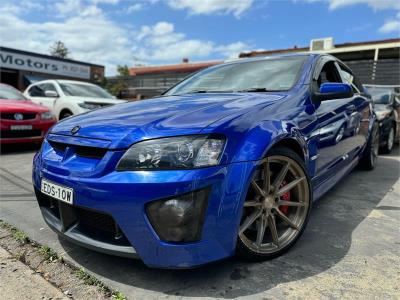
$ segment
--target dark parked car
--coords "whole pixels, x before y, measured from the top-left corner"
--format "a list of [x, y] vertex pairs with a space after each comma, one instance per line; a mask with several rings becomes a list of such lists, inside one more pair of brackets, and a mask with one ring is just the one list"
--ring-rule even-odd
[[366, 169], [374, 168], [379, 144], [378, 129], [371, 103], [362, 86], [346, 65], [333, 56], [316, 54], [298, 54], [294, 55], [239, 60], [204, 69], [183, 81], [158, 98], [112, 106], [63, 120], [52, 129], [34, 160], [33, 181], [38, 202], [44, 218], [48, 225], [61, 236], [85, 247], [115, 255], [141, 258], [146, 265], [165, 268], [189, 268], [238, 254], [254, 260], [266, 259], [278, 256], [295, 244], [305, 229], [313, 202], [324, 194], [360, 163]]
[[399, 141], [400, 133], [400, 126], [399, 113], [400, 108], [399, 89], [398, 87], [388, 86], [366, 85], [366, 87], [371, 95], [374, 105], [374, 110], [376, 114], [380, 129], [380, 148], [383, 153], [391, 153], [394, 143]]

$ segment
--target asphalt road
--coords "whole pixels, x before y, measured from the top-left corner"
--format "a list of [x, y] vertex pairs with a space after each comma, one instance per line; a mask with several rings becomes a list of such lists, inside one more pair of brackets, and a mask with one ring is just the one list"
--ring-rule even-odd
[[31, 182], [31, 161], [36, 149], [16, 147], [5, 151], [0, 157], [0, 218], [18, 227], [39, 243], [46, 244], [95, 275], [111, 287], [120, 291], [130, 298], [142, 299], [188, 297], [232, 298], [241, 297], [255, 299], [319, 298], [362, 299], [400, 299], [400, 182], [399, 178], [400, 168], [399, 148], [395, 149], [396, 154], [380, 157], [377, 168], [371, 172], [356, 170], [314, 205], [310, 221], [304, 235], [293, 249], [283, 256], [276, 259], [260, 263], [248, 263], [239, 261], [234, 258], [192, 270], [162, 270], [150, 269], [138, 260], [124, 259], [105, 255], [90, 251], [60, 239], [44, 223], [34, 197]]

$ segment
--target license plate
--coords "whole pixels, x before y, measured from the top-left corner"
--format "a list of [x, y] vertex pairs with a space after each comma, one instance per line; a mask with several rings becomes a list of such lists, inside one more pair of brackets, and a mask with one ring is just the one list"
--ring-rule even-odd
[[73, 190], [74, 189], [63, 186], [56, 184], [45, 179], [42, 179], [41, 184], [41, 192], [51, 197], [64, 202], [71, 204], [73, 204]]
[[11, 125], [10, 128], [12, 130], [32, 130], [32, 125]]

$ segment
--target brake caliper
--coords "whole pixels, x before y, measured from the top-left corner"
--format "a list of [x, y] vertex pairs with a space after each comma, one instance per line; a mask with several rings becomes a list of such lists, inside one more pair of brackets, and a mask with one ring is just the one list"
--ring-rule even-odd
[[[288, 191], [280, 196], [281, 200], [288, 201], [290, 201], [291, 195], [290, 196], [290, 191]], [[286, 205], [283, 205], [279, 207], [280, 211], [284, 213], [286, 216], [288, 213], [288, 209], [290, 208]], [[287, 184], [286, 181], [283, 181], [280, 187], [281, 188]]]

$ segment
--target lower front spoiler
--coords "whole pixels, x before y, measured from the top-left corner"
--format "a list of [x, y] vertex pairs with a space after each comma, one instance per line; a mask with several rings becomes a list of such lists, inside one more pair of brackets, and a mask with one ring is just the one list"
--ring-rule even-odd
[[70, 241], [83, 247], [103, 253], [122, 257], [133, 258], [139, 258], [135, 250], [132, 246], [126, 246], [114, 245], [96, 240], [84, 235], [74, 226], [70, 228], [64, 232], [62, 230], [62, 225], [60, 220], [52, 214], [50, 210], [44, 207], [41, 207], [41, 211], [44, 219], [48, 226], [54, 231], [62, 237]]

